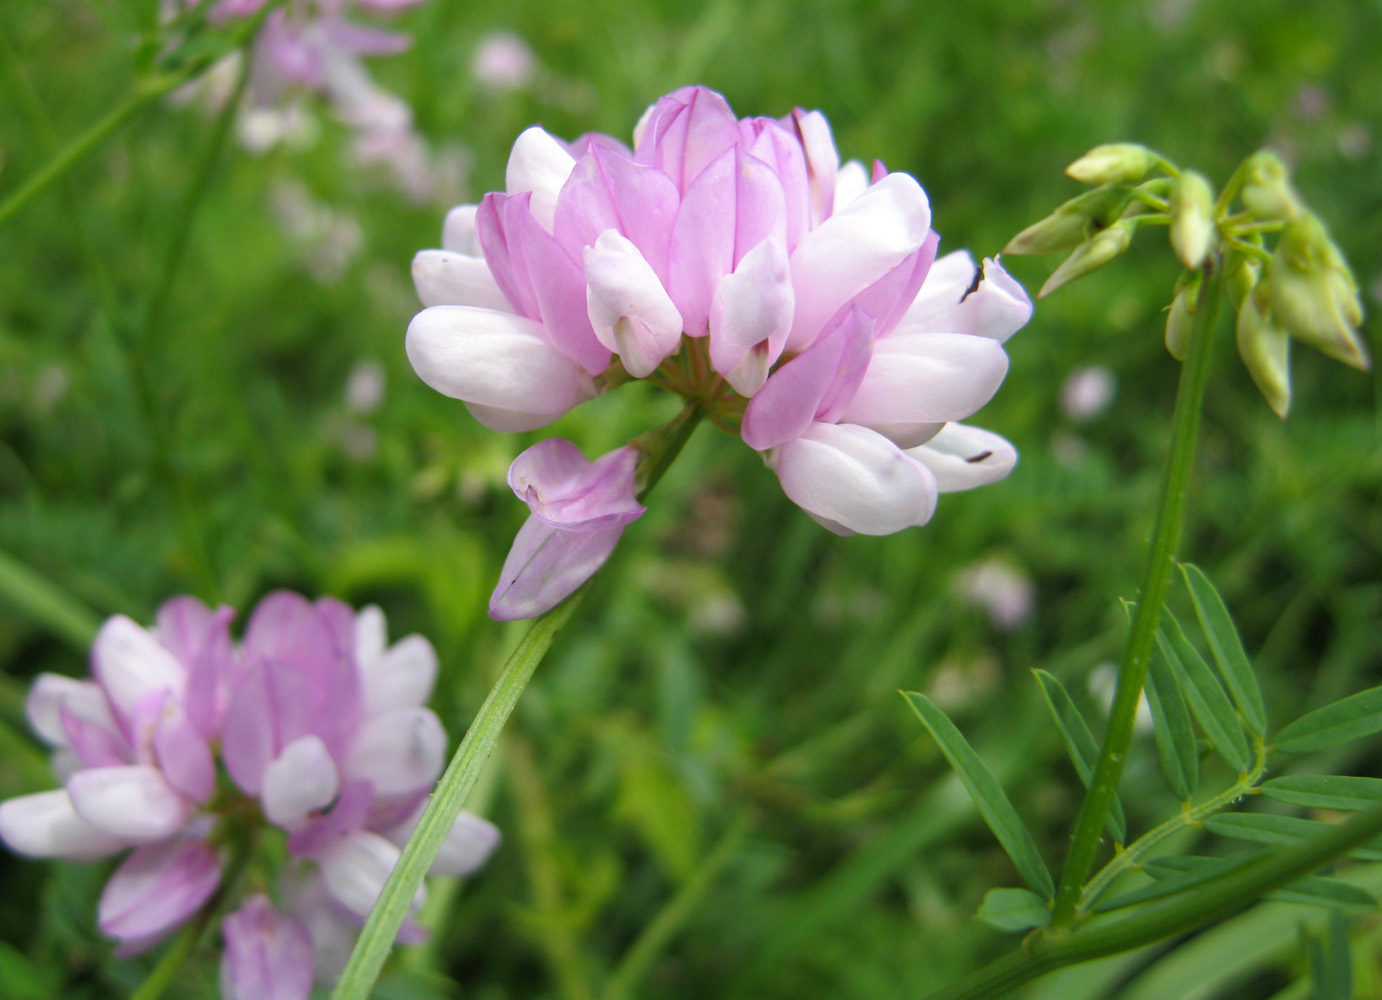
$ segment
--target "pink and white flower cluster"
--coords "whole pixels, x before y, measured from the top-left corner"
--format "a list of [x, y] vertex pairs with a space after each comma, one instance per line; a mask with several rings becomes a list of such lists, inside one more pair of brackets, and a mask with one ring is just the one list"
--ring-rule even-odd
[[[446, 733], [426, 706], [438, 668], [432, 645], [415, 634], [388, 645], [383, 614], [373, 606], [357, 612], [338, 601], [277, 592], [259, 602], [238, 645], [230, 636], [231, 608], [210, 609], [190, 596], [164, 603], [151, 630], [119, 615], [104, 623], [91, 650], [93, 681], [43, 673], [35, 682], [25, 706], [34, 731], [55, 748], [54, 767], [64, 787], [0, 802], [0, 839], [22, 855], [86, 861], [130, 851], [107, 882], [98, 905], [98, 926], [119, 942], [119, 954], [135, 954], [165, 937], [213, 899], [231, 853], [272, 833], [286, 843], [287, 860], [272, 885], [261, 885], [222, 925], [227, 946], [221, 975], [228, 998], [307, 998], [313, 981], [334, 978], [393, 866], [445, 761]], [[480, 817], [462, 813], [432, 871], [462, 875], [479, 867], [498, 843], [499, 831]]]
[[[960, 424], [992, 397], [1008, 368], [1002, 343], [1029, 319], [1032, 303], [994, 260], [977, 267], [963, 250], [939, 259], [928, 198], [911, 175], [840, 160], [825, 117], [798, 109], [784, 119], [736, 118], [722, 95], [697, 87], [680, 89], [654, 103], [637, 126], [632, 149], [607, 136], [589, 135], [567, 144], [535, 126], [518, 137], [507, 165], [506, 189], [448, 214], [441, 249], [419, 252], [412, 269], [424, 309], [408, 327], [407, 350], [415, 370], [433, 388], [464, 401], [477, 420], [499, 431], [525, 431], [545, 425], [626, 376], [648, 378], [697, 402], [717, 423], [734, 425], [776, 472], [788, 497], [838, 534], [887, 534], [929, 520], [939, 494], [1001, 479], [1016, 462], [1013, 447], [993, 433]], [[625, 506], [632, 496], [610, 494], [611, 503]]]

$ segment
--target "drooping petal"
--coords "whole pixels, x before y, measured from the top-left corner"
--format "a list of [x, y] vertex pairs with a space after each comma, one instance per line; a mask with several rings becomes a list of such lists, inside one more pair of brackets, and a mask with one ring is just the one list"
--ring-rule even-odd
[[180, 838], [169, 842], [152, 844], [134, 851], [116, 870], [107, 883], [98, 906], [98, 925], [103, 933], [128, 943], [122, 954], [130, 954], [150, 945], [188, 919], [211, 897], [220, 881], [221, 865], [213, 849], [202, 839]]
[[319, 737], [309, 734], [290, 742], [264, 771], [261, 795], [265, 816], [272, 822], [286, 829], [293, 829], [310, 813], [324, 808], [336, 798], [341, 784], [337, 768], [326, 746]]
[[98, 633], [92, 648], [93, 676], [105, 691], [116, 716], [126, 722], [139, 700], [150, 693], [166, 691], [181, 699], [187, 682], [187, 670], [166, 647], [128, 617], [117, 615], [107, 620]]
[[776, 371], [749, 403], [741, 427], [742, 438], [755, 450], [764, 451], [798, 438], [815, 421], [833, 421], [852, 398], [867, 369], [873, 346], [873, 321], [865, 314], [852, 307], [844, 311], [815, 343]]
[[48, 744], [59, 747], [69, 745], [69, 740], [64, 729], [62, 714], [64, 710], [85, 721], [99, 725], [113, 732], [118, 728], [104, 692], [96, 683], [49, 673], [41, 673], [35, 680], [25, 700], [25, 713], [31, 727]]
[[906, 453], [926, 465], [935, 476], [940, 492], [960, 491], [992, 483], [1004, 478], [1017, 463], [1016, 449], [1002, 437], [984, 429], [957, 423], [949, 423], [923, 446], [910, 449]]
[[[930, 294], [931, 276], [923, 287], [923, 293], [903, 317], [898, 332], [915, 333], [961, 333], [1004, 342], [1030, 319], [1034, 307], [1024, 289], [994, 260], [985, 258], [981, 270], [974, 271], [957, 298]], [[947, 283], [942, 286], [953, 295], [953, 284]]]
[[[318, 859], [325, 886], [337, 902], [362, 918], [367, 916], [377, 900], [385, 882], [400, 857], [400, 849], [382, 836], [368, 831], [358, 831], [344, 838]], [[414, 907], [420, 907], [425, 899], [425, 890], [420, 886], [413, 900]]]
[[719, 281], [709, 318], [710, 354], [712, 365], [743, 396], [752, 397], [766, 380], [769, 368], [780, 356], [790, 328], [794, 309], [794, 299], [786, 246], [774, 239], [766, 239], [742, 258], [734, 272]]
[[441, 250], [425, 250], [419, 252], [413, 260], [412, 273], [418, 296], [424, 306], [449, 305], [465, 305], [507, 312], [513, 311], [511, 305], [491, 273], [488, 263], [480, 256], [472, 256]]
[[221, 964], [221, 996], [227, 1000], [308, 1000], [312, 990], [314, 962], [312, 939], [302, 922], [278, 911], [264, 894], [255, 894], [236, 910], [225, 917], [222, 924], [225, 948]]
[[76, 861], [91, 861], [111, 855], [129, 847], [129, 842], [87, 822], [76, 812], [66, 789], [59, 789], [8, 799], [0, 803], [0, 839], [12, 850], [31, 857], [42, 858], [56, 857]]
[[403, 796], [425, 789], [435, 781], [445, 762], [446, 734], [435, 714], [429, 708], [403, 707], [372, 717], [363, 724], [343, 768], [347, 779], [370, 781], [376, 795], [386, 797]]
[[540, 127], [533, 126], [523, 132], [513, 145], [506, 171], [506, 192], [511, 195], [532, 191], [531, 210], [535, 219], [547, 232], [551, 233], [558, 195], [575, 165], [575, 160], [560, 142]]
[[906, 174], [890, 173], [805, 236], [791, 257], [792, 279], [796, 294], [796, 310], [787, 349], [800, 350], [809, 345], [840, 307], [921, 247], [929, 231], [931, 215], [927, 197], [915, 180]]
[[420, 377], [436, 390], [466, 402], [479, 420], [492, 429], [512, 432], [534, 429], [550, 422], [596, 394], [589, 372], [546, 342], [537, 324], [512, 314], [461, 306], [436, 306], [417, 314], [408, 328], [406, 347], [410, 362]]
[[147, 765], [127, 765], [84, 769], [70, 778], [66, 787], [73, 806], [79, 815], [90, 824], [130, 843], [146, 843], [168, 838], [183, 828], [192, 813], [187, 799], [171, 786], [158, 768]]
[[584, 253], [584, 273], [587, 286], [586, 297], [589, 320], [600, 343], [619, 355], [626, 370], [636, 378], [650, 375], [666, 357], [675, 352], [681, 340], [682, 318], [656, 274], [634, 244], [611, 228], [603, 233]]
[[852, 425], [815, 423], [799, 438], [778, 448], [774, 454], [778, 476], [787, 496], [830, 530], [843, 534], [852, 533], [884, 535], [927, 522], [934, 511], [937, 495], [936, 481], [928, 468], [873, 431]]
[[906, 423], [938, 423], [965, 418], [987, 403], [1000, 385], [1008, 367], [1008, 358], [1000, 344], [991, 339], [955, 333], [894, 335], [877, 341], [863, 380], [841, 417], [843, 421], [867, 426]]
[[574, 591], [603, 565], [615, 547], [624, 529], [623, 525], [592, 531], [560, 530], [531, 515], [518, 533], [500, 574], [499, 580], [489, 604], [490, 617], [500, 621], [521, 620], [535, 617], [550, 609]]
[[430, 698], [438, 669], [437, 655], [431, 643], [421, 635], [410, 635], [401, 639], [381, 655], [361, 665], [363, 715], [368, 718], [396, 708], [421, 706]]
[[547, 439], [522, 452], [510, 467], [508, 481], [516, 496], [528, 504], [533, 516], [555, 527], [570, 530], [593, 530], [631, 523], [647, 509], [636, 500], [635, 475], [638, 453], [631, 445], [615, 450], [590, 463], [572, 442], [561, 439]]

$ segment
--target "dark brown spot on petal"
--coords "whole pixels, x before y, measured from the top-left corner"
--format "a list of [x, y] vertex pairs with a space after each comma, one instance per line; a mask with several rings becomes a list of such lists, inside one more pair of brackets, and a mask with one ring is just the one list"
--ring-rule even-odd
[[983, 461], [992, 456], [994, 452], [990, 451], [985, 451], [967, 459], [966, 462], [970, 464], [975, 464]]

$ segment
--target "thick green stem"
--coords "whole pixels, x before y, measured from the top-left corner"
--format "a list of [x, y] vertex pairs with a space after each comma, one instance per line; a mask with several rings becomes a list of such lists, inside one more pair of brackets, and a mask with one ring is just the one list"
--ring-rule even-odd
[[1096, 921], [1062, 937], [1034, 937], [1025, 950], [1013, 952], [955, 983], [930, 995], [926, 1000], [990, 1000], [1049, 971], [1145, 946], [1207, 925], [1235, 913], [1275, 889], [1285, 886], [1375, 837], [1382, 829], [1382, 806], [1357, 815], [1299, 845], [1276, 851], [1238, 870], [1186, 892], [1140, 906], [1125, 917]]
[[1152, 540], [1132, 627], [1119, 669], [1115, 695], [1096, 768], [1080, 812], [1071, 847], [1057, 892], [1050, 932], [1058, 935], [1068, 930], [1075, 919], [1083, 885], [1092, 868], [1100, 842], [1103, 826], [1120, 778], [1154, 642], [1156, 627], [1171, 573], [1182, 524], [1211, 351], [1212, 333], [1219, 301], [1220, 267], [1216, 258], [1205, 263], [1186, 359], [1181, 370], [1173, 418], [1170, 454], [1164, 476]]
[[[369, 995], [426, 874], [497, 743], [498, 738], [534, 671], [562, 627], [569, 621], [587, 588], [588, 583], [534, 621], [504, 666], [499, 677], [476, 716], [431, 797], [371, 913], [331, 996], [332, 1000], [364, 1000]], [[647, 473], [639, 472], [639, 499], [643, 501], [692, 434], [701, 414], [698, 404], [692, 403], [669, 424], [639, 440]]]
[[83, 655], [89, 650], [100, 624], [100, 617], [75, 598], [60, 589], [24, 564], [0, 551], [0, 597], [68, 642], [75, 649]]

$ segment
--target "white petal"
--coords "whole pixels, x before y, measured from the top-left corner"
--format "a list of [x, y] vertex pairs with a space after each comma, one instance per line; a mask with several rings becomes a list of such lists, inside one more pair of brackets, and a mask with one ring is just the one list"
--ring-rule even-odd
[[[361, 917], [367, 916], [377, 900], [384, 884], [399, 858], [400, 849], [380, 835], [366, 831], [357, 831], [343, 839], [320, 859], [321, 872], [325, 885], [336, 901]], [[421, 906], [425, 898], [424, 889], [420, 887], [414, 899], [414, 907]]]
[[488, 821], [463, 810], [458, 816], [429, 870], [430, 874], [458, 876], [468, 875], [485, 864], [502, 839], [499, 829]]
[[187, 675], [184, 666], [147, 631], [125, 616], [117, 615], [107, 620], [98, 633], [92, 648], [93, 671], [115, 710], [128, 716], [138, 701], [150, 692], [170, 691], [180, 700], [185, 688]]
[[469, 256], [443, 250], [423, 250], [416, 255], [412, 264], [412, 273], [418, 295], [424, 306], [449, 305], [463, 305], [512, 312], [512, 307], [500, 289], [483, 257]]
[[[982, 278], [975, 286], [972, 271], [969, 281], [960, 292], [948, 305], [940, 299], [924, 304], [920, 295], [901, 320], [896, 333], [944, 332], [966, 334], [1004, 342], [1030, 319], [1033, 309], [1031, 301], [1020, 284], [993, 259], [984, 259]], [[924, 295], [931, 286], [932, 274], [928, 273], [923, 289]]]
[[291, 742], [265, 770], [261, 795], [265, 814], [270, 821], [284, 828], [291, 828], [306, 818], [310, 812], [324, 808], [335, 798], [339, 790], [339, 778], [336, 767], [324, 743], [317, 736], [307, 735]]
[[1006, 353], [996, 341], [966, 334], [898, 334], [875, 342], [873, 355], [857, 392], [840, 418], [844, 422], [870, 426], [909, 422], [943, 422], [965, 418], [986, 404], [1000, 385], [1009, 365]]
[[185, 825], [191, 813], [189, 802], [171, 786], [157, 768], [145, 764], [84, 769], [68, 781], [67, 789], [77, 813], [90, 824], [128, 842], [151, 842], [171, 836]]
[[813, 423], [804, 435], [776, 449], [777, 472], [788, 497], [828, 527], [869, 535], [886, 535], [928, 521], [934, 511], [937, 491], [934, 478], [924, 465], [905, 454], [883, 436], [865, 428], [849, 425]]
[[837, 173], [833, 204], [833, 212], [839, 212], [865, 192], [871, 183], [868, 169], [859, 160], [850, 160], [842, 165]]
[[70, 860], [89, 861], [108, 856], [128, 847], [129, 843], [88, 823], [77, 814], [66, 790], [61, 789], [9, 799], [0, 803], [0, 838], [11, 850], [33, 857], [57, 857]]
[[376, 605], [368, 605], [357, 612], [355, 626], [356, 660], [362, 671], [376, 663], [385, 653], [387, 646], [387, 623], [383, 611]]
[[624, 367], [635, 377], [646, 377], [679, 346], [682, 330], [682, 317], [656, 274], [634, 244], [614, 229], [603, 231], [593, 245], [585, 249], [583, 259], [587, 290], [588, 314], [596, 336], [602, 345], [619, 354]]
[[478, 205], [469, 204], [458, 206], [450, 210], [444, 222], [442, 234], [442, 246], [444, 250], [473, 257], [482, 257], [483, 253], [476, 234], [476, 217]]
[[97, 724], [113, 732], [118, 731], [105, 694], [98, 684], [50, 673], [42, 673], [36, 679], [26, 699], [25, 706], [26, 715], [31, 726], [40, 737], [53, 746], [64, 747], [70, 743], [61, 719], [63, 708], [80, 719]]
[[575, 165], [575, 160], [560, 142], [540, 127], [534, 126], [521, 133], [513, 146], [506, 170], [506, 192], [511, 195], [529, 191], [533, 192], [530, 207], [533, 218], [550, 233], [552, 229], [557, 197]]
[[408, 357], [418, 375], [434, 389], [488, 411], [509, 415], [503, 430], [531, 429], [545, 425], [595, 394], [592, 378], [578, 364], [545, 342], [539, 324], [513, 314], [462, 306], [436, 306], [419, 313], [409, 326], [406, 342]]
[[366, 718], [395, 709], [421, 706], [430, 698], [438, 668], [437, 656], [430, 642], [420, 635], [410, 635], [396, 643], [374, 662], [361, 665], [362, 695], [362, 709]]
[[1004, 478], [1016, 464], [1018, 454], [1010, 443], [998, 435], [980, 428], [951, 422], [924, 446], [907, 450], [907, 454], [926, 465], [935, 476], [940, 492], [952, 492], [986, 485]]
[[766, 239], [743, 256], [734, 272], [721, 279], [717, 288], [710, 315], [710, 355], [713, 367], [726, 378], [739, 394], [750, 398], [762, 386], [770, 366], [779, 357], [791, 326], [795, 300], [785, 245], [775, 239]]
[[791, 257], [792, 281], [796, 296], [796, 309], [787, 349], [799, 350], [810, 344], [841, 306], [920, 247], [929, 229], [931, 214], [926, 195], [914, 179], [903, 173], [890, 173], [868, 188], [865, 192], [804, 237]]
[[369, 780], [373, 785], [375, 795], [387, 797], [406, 795], [427, 788], [440, 773], [445, 760], [446, 734], [435, 714], [426, 708], [401, 708], [367, 719], [360, 729], [343, 768], [347, 780]]
[[[955, 306], [974, 283], [978, 272], [971, 254], [966, 250], [958, 250], [936, 259], [927, 273], [921, 288], [899, 323], [896, 333], [918, 332], [924, 321], [947, 311]], [[910, 325], [918, 326], [918, 331], [909, 330]]]

